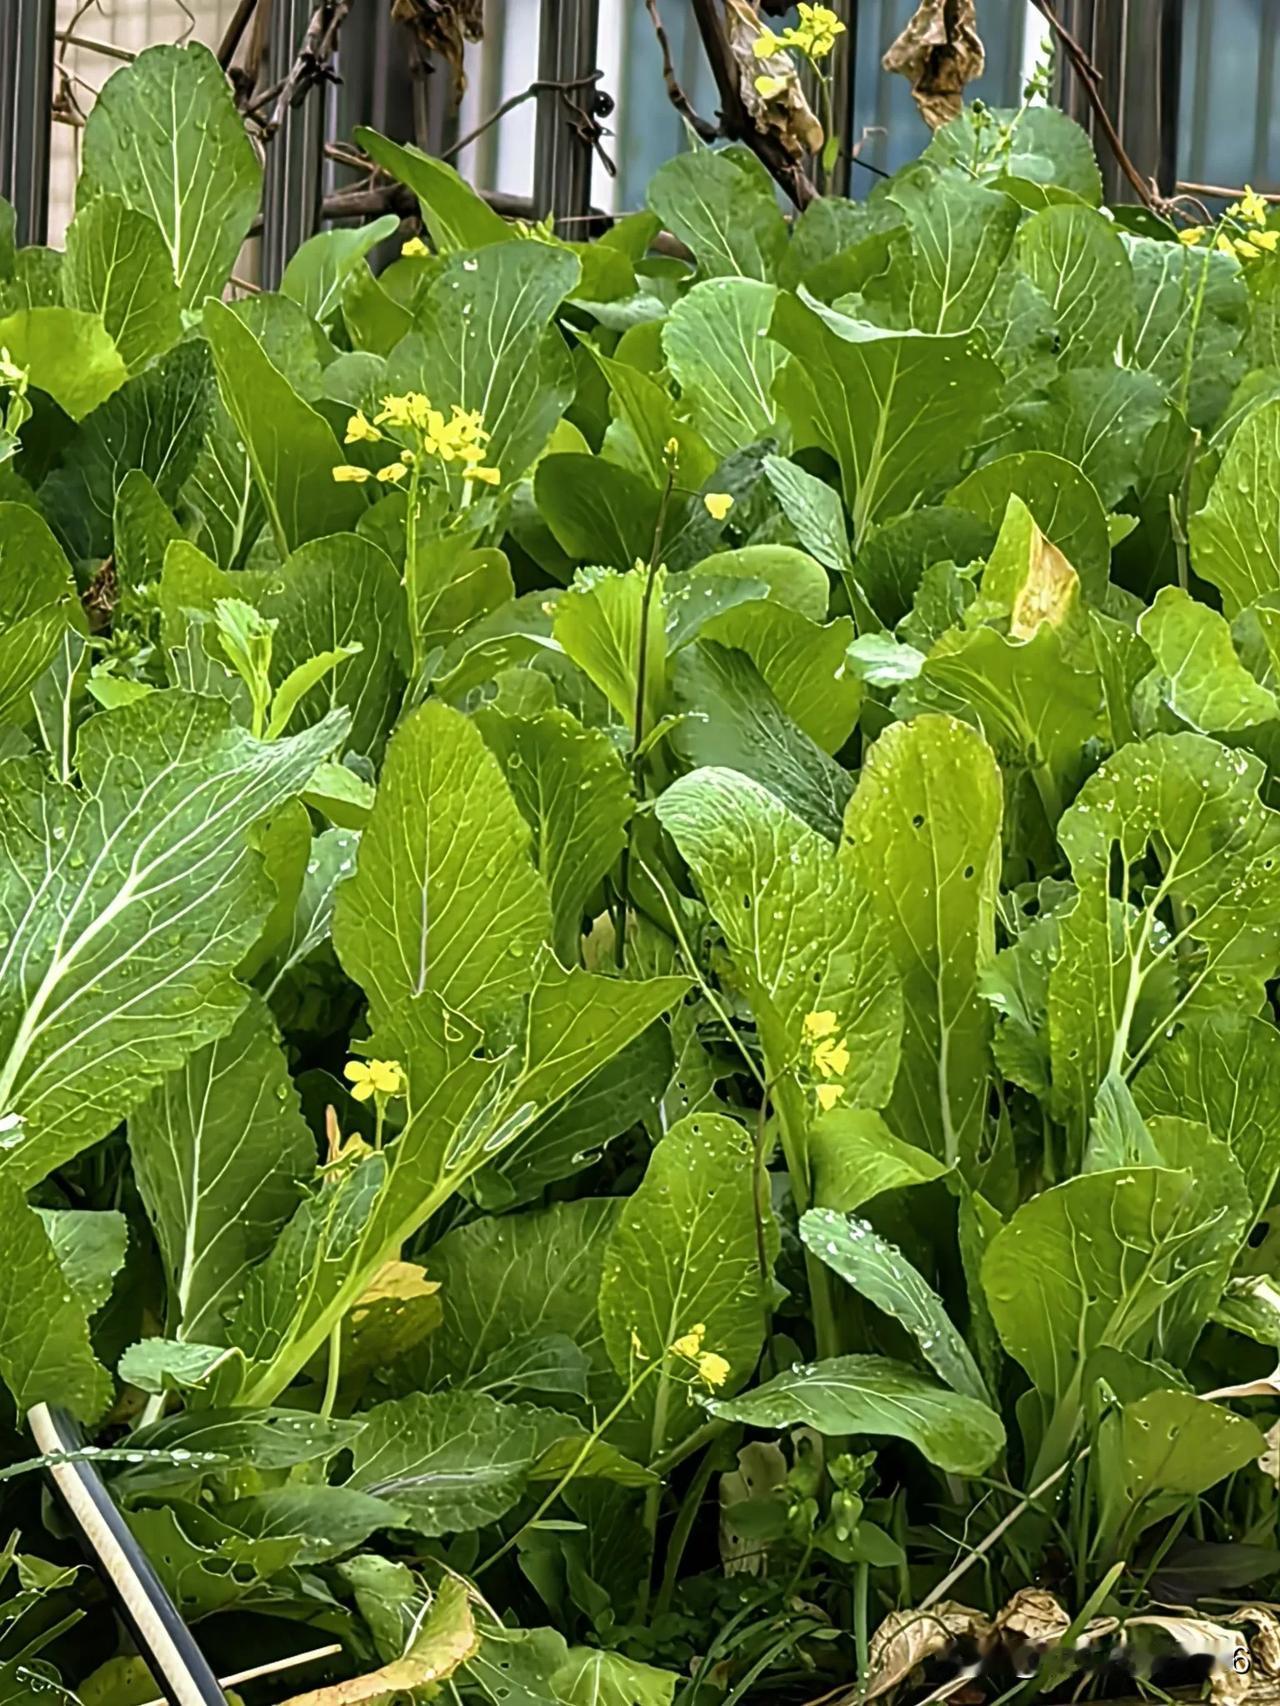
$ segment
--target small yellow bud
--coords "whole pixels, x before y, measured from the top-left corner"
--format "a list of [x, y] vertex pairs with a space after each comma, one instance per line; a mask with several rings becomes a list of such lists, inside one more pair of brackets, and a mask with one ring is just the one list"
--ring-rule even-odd
[[341, 483], [364, 484], [371, 476], [367, 469], [354, 465], [344, 465], [335, 466], [332, 471], [332, 476], [335, 482]]
[[419, 237], [415, 236], [409, 239], [402, 245], [400, 253], [402, 258], [413, 258], [429, 256], [430, 251], [426, 243]]
[[408, 471], [406, 464], [402, 460], [382, 467], [377, 472], [377, 479], [384, 483], [396, 483], [405, 477]]
[[502, 480], [500, 470], [495, 467], [489, 467], [472, 465], [465, 468], [463, 478], [474, 480], [492, 486], [498, 486]]
[[1178, 235], [1179, 242], [1188, 246], [1197, 245], [1206, 234], [1206, 227], [1202, 225], [1194, 225], [1181, 230]]
[[703, 500], [705, 508], [712, 518], [717, 521], [723, 521], [734, 504], [735, 500], [731, 494], [725, 493], [707, 493]]

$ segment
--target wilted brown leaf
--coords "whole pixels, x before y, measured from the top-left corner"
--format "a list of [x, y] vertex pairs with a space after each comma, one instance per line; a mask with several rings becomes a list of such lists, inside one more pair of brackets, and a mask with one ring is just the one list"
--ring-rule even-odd
[[883, 69], [904, 75], [910, 83], [914, 100], [932, 130], [960, 114], [965, 86], [981, 74], [985, 63], [984, 47], [977, 33], [974, 0], [924, 0], [884, 56]]
[[1010, 637], [1019, 640], [1031, 638], [1043, 622], [1059, 627], [1075, 604], [1079, 588], [1078, 575], [1062, 552], [1036, 528], [1030, 570], [1012, 607], [1010, 622]]
[[[1247, 1629], [1251, 1659], [1251, 1675], [1260, 1680], [1271, 1682], [1280, 1678], [1280, 1618], [1271, 1606], [1248, 1603], [1223, 1619], [1226, 1624]], [[1280, 1430], [1278, 1423], [1272, 1434]]]
[[994, 1631], [1009, 1653], [1017, 1675], [1029, 1675], [1034, 1671], [1042, 1654], [1049, 1648], [1058, 1645], [1070, 1624], [1070, 1618], [1056, 1596], [1045, 1590], [1029, 1587], [1017, 1591], [995, 1618]]
[[469, 1591], [460, 1579], [449, 1577], [443, 1582], [427, 1616], [405, 1655], [374, 1672], [290, 1698], [283, 1706], [366, 1706], [394, 1695], [407, 1694], [447, 1678], [479, 1652], [481, 1641], [474, 1622]]
[[776, 1442], [759, 1441], [748, 1444], [738, 1452], [738, 1469], [721, 1475], [719, 1483], [720, 1522], [720, 1553], [725, 1574], [763, 1575], [767, 1573], [768, 1549], [760, 1540], [739, 1533], [734, 1526], [733, 1507], [751, 1499], [767, 1497], [786, 1482], [788, 1467], [784, 1453]]
[[464, 66], [465, 43], [483, 40], [483, 0], [393, 0], [392, 17], [412, 29], [428, 54], [437, 55], [448, 63], [453, 74], [455, 97], [460, 96], [466, 85]]
[[984, 1613], [952, 1601], [941, 1601], [927, 1610], [911, 1609], [890, 1613], [879, 1626], [871, 1639], [868, 1656], [868, 1676], [865, 1699], [873, 1699], [893, 1688], [929, 1658], [946, 1651], [961, 1637], [973, 1638], [983, 1647], [990, 1640], [992, 1624]]
[[1125, 1647], [1146, 1647], [1151, 1637], [1168, 1642], [1175, 1652], [1183, 1656], [1210, 1659], [1209, 1683], [1210, 1699], [1214, 1706], [1235, 1706], [1246, 1699], [1253, 1687], [1251, 1664], [1248, 1644], [1238, 1630], [1208, 1619], [1188, 1616], [1142, 1615], [1125, 1619], [1123, 1626]]
[[[764, 27], [755, 8], [745, 0], [725, 0], [726, 39], [736, 68], [742, 101], [757, 131], [775, 136], [791, 159], [798, 161], [818, 153], [824, 144], [823, 126], [808, 104], [792, 58], [784, 52], [757, 59], [752, 46]], [[757, 85], [757, 79], [770, 79], [775, 86], [763, 93]]]

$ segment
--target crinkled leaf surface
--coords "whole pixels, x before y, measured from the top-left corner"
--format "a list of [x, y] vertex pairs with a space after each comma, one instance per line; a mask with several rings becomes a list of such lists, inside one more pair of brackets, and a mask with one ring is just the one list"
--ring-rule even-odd
[[245, 833], [256, 820], [296, 792], [342, 734], [344, 718], [332, 719], [291, 740], [264, 745], [233, 726], [219, 703], [174, 692], [161, 694], [89, 721], [76, 749], [81, 788], [48, 781], [33, 762], [0, 767], [0, 831], [5, 853], [0, 908], [7, 938], [0, 964], [0, 1104], [23, 1115], [26, 1129], [5, 1165], [29, 1181], [42, 1176], [99, 1138], [190, 1052], [228, 1029], [245, 998], [232, 975], [271, 903]]
[[168, 248], [182, 308], [198, 309], [206, 296], [220, 293], [259, 206], [262, 173], [225, 77], [210, 49], [194, 41], [185, 46], [153, 45], [110, 78], [91, 109], [82, 141], [82, 173], [76, 198], [80, 207], [101, 194], [113, 194], [157, 223]]

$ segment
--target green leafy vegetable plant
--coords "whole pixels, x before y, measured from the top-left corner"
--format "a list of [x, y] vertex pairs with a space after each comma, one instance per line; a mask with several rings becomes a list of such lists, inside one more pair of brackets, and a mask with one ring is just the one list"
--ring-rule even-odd
[[[1165, 1603], [1275, 1598], [1280, 1295], [1274, 1216], [1280, 1172], [1280, 374], [1277, 216], [1251, 195], [1211, 231], [1106, 208], [1084, 134], [1051, 108], [964, 113], [863, 202], [821, 198], [789, 222], [754, 155], [696, 147], [657, 172], [647, 207], [587, 245], [502, 219], [446, 165], [368, 130], [356, 140], [419, 200], [425, 242], [391, 220], [318, 234], [290, 260], [281, 290], [237, 298], [228, 273], [259, 205], [259, 167], [212, 56], [195, 46], [150, 49], [114, 75], [90, 117], [66, 253], [0, 244], [0, 1500], [0, 1694], [62, 1686], [90, 1706], [128, 1706], [156, 1692], [40, 1497], [25, 1412], [50, 1402], [81, 1422], [127, 1520], [221, 1673], [328, 1645], [319, 1699], [685, 1706], [879, 1696], [964, 1631], [999, 1649], [1009, 1597], [1036, 1583], [1053, 1637]], [[1030, 1687], [1076, 1688], [1065, 1655]]]

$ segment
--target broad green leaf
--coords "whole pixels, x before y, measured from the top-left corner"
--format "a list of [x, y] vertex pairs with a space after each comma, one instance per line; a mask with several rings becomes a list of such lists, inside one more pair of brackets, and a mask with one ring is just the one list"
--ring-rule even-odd
[[120, 1358], [118, 1372], [121, 1381], [151, 1395], [204, 1388], [218, 1369], [236, 1357], [237, 1353], [224, 1347], [153, 1337], [141, 1341], [129, 1347]]
[[430, 991], [403, 1000], [379, 1026], [369, 1047], [381, 1057], [403, 1061], [408, 1075], [405, 1123], [395, 1141], [339, 1178], [326, 1180], [298, 1211], [267, 1261], [254, 1270], [235, 1336], [252, 1362], [242, 1402], [271, 1402], [323, 1346], [334, 1324], [365, 1295], [376, 1276], [426, 1220], [538, 1117], [627, 1046], [684, 995], [686, 979], [613, 980], [562, 968], [546, 953], [533, 968], [532, 989], [516, 1037], [509, 1016], [501, 1029], [497, 1057], [484, 1055], [482, 1033]]
[[[1280, 949], [1280, 911], [1272, 872], [1280, 858], [1280, 819], [1257, 799], [1262, 766], [1256, 759], [1191, 733], [1157, 736], [1123, 749], [1098, 770], [1060, 821], [1059, 836], [1079, 891], [1075, 905], [1063, 916], [1059, 951], [1051, 973], [1049, 1011], [1054, 1090], [1065, 1118], [1083, 1118], [1107, 1071], [1130, 1073], [1146, 1059], [1168, 1028], [1217, 1010], [1257, 1011]], [[1180, 922], [1175, 936], [1163, 919], [1171, 904]]]
[[196, 543], [225, 569], [239, 568], [266, 520], [266, 506], [236, 424], [218, 396], [214, 397], [208, 426], [181, 497], [193, 513]]
[[160, 228], [146, 213], [133, 209], [115, 195], [103, 194], [83, 205], [67, 230], [63, 285], [66, 306], [99, 315], [127, 369], [132, 373], [176, 344], [183, 335], [183, 324], [171, 257]]
[[368, 127], [357, 127], [353, 138], [379, 166], [408, 187], [418, 197], [424, 221], [435, 249], [443, 255], [459, 250], [471, 250], [517, 237], [515, 229], [489, 206], [445, 161], [434, 159], [412, 145], [397, 143]]
[[1280, 704], [1273, 693], [1258, 683], [1236, 656], [1229, 624], [1216, 610], [1195, 600], [1181, 587], [1162, 587], [1150, 609], [1139, 618], [1138, 631], [1153, 653], [1161, 678], [1161, 698], [1182, 721], [1202, 733], [1233, 733], [1280, 716]]
[[1047, 451], [1025, 451], [996, 458], [969, 473], [947, 496], [945, 503], [968, 510], [997, 530], [1003, 522], [1010, 496], [1016, 495], [1025, 504], [1041, 531], [1079, 573], [1084, 594], [1092, 601], [1101, 601], [1107, 586], [1111, 552], [1105, 513], [1095, 490], [1078, 467]]
[[196, 463], [215, 396], [207, 348], [200, 339], [183, 341], [155, 364], [131, 378], [84, 420], [63, 462], [43, 483], [40, 495], [42, 508], [75, 557], [104, 555], [112, 549], [117, 492], [131, 471], [146, 474], [164, 503], [174, 502]]
[[562, 301], [573, 293], [580, 275], [579, 261], [569, 250], [530, 242], [493, 243], [470, 256], [451, 255], [425, 291], [415, 331], [406, 336], [388, 358], [387, 381], [390, 390], [420, 389], [446, 414], [455, 405], [481, 414], [488, 437], [486, 463], [500, 469], [504, 485], [511, 485], [528, 471], [544, 448], [573, 393], [571, 364], [562, 336], [551, 323]]
[[783, 544], [756, 544], [730, 550], [721, 550], [697, 562], [688, 579], [681, 584], [691, 586], [708, 579], [735, 579], [749, 584], [759, 582], [762, 590], [752, 592], [757, 600], [767, 595], [770, 602], [814, 623], [826, 621], [830, 596], [830, 583], [821, 561], [805, 551]]
[[213, 356], [223, 402], [240, 435], [281, 557], [311, 539], [352, 529], [367, 505], [357, 486], [334, 482], [332, 469], [347, 459], [328, 423], [298, 393], [268, 357], [261, 343], [232, 309], [210, 297], [204, 308], [204, 328]]
[[409, 662], [400, 579], [392, 562], [376, 545], [354, 534], [334, 534], [303, 544], [273, 575], [263, 597], [254, 601], [264, 616], [277, 622], [270, 671], [277, 695], [288, 675], [313, 657], [355, 646], [361, 648], [302, 695], [291, 728], [313, 724], [335, 707], [347, 707], [351, 717], [348, 747], [357, 752], [379, 755], [403, 694]]
[[560, 1203], [528, 1213], [478, 1219], [445, 1235], [427, 1254], [428, 1272], [441, 1284], [443, 1323], [392, 1376], [419, 1389], [442, 1385], [485, 1389], [489, 1366], [529, 1341], [561, 1334], [577, 1345], [586, 1358], [598, 1397], [614, 1389], [613, 1369], [604, 1344], [597, 1303], [607, 1244], [620, 1204], [608, 1197]]
[[1179, 1116], [1150, 1116], [1145, 1122], [1160, 1165], [1185, 1172], [1197, 1185], [1197, 1212], [1212, 1228], [1212, 1236], [1205, 1235], [1187, 1254], [1195, 1259], [1179, 1277], [1176, 1293], [1167, 1299], [1160, 1313], [1160, 1349], [1174, 1366], [1186, 1366], [1209, 1316], [1220, 1300], [1238, 1255], [1243, 1252], [1253, 1218], [1244, 1176], [1227, 1143], [1195, 1119]]
[[0, 836], [6, 844], [0, 906], [6, 938], [0, 968], [0, 1106], [24, 1117], [22, 1140], [6, 1158], [6, 1168], [22, 1180], [37, 1180], [104, 1135], [185, 1057], [229, 1027], [244, 999], [231, 973], [253, 942], [272, 900], [245, 838], [248, 827], [297, 791], [343, 732], [338, 718], [292, 739], [264, 746], [230, 724], [226, 709], [214, 701], [159, 692], [129, 707], [94, 717], [81, 731], [76, 754], [82, 788], [49, 781], [33, 762], [0, 766]]
[[82, 172], [77, 191], [78, 208], [100, 195], [113, 194], [157, 222], [168, 248], [183, 309], [198, 309], [206, 296], [220, 294], [259, 207], [262, 172], [227, 81], [212, 52], [194, 41], [186, 46], [151, 46], [109, 79], [92, 107], [81, 141]]
[[[644, 733], [654, 730], [663, 712], [667, 674], [664, 589], [665, 575], [660, 569], [653, 575], [640, 564], [625, 573], [586, 570], [556, 603], [553, 631], [556, 642], [604, 694], [621, 720], [636, 734], [637, 713], [642, 718]], [[643, 682], [639, 670], [643, 658]]]
[[[1049, 105], [1024, 105], [1019, 108], [986, 108], [980, 119], [971, 105], [936, 131], [923, 157], [967, 170], [975, 170], [980, 178], [1023, 179], [1033, 186], [1053, 187], [1072, 193], [1095, 207], [1103, 201], [1103, 186], [1092, 143], [1087, 132], [1066, 113]], [[990, 147], [991, 135], [1001, 135], [1000, 146]]]
[[191, 1054], [129, 1117], [129, 1142], [139, 1187], [157, 1236], [168, 1284], [168, 1329], [175, 1337], [213, 1344], [222, 1343], [227, 1317], [239, 1298], [249, 1266], [265, 1255], [298, 1203], [301, 1185], [315, 1166], [315, 1142], [301, 1116], [282, 1050], [263, 1003], [253, 998], [225, 1036]]
[[1267, 1443], [1254, 1423], [1193, 1393], [1167, 1389], [1152, 1392], [1123, 1405], [1118, 1414], [1105, 1420], [1098, 1445], [1101, 1498], [1098, 1518], [1103, 1537], [1114, 1544], [1122, 1532], [1134, 1536], [1178, 1502], [1202, 1494], [1229, 1475], [1259, 1460]]
[[783, 293], [779, 298], [771, 333], [795, 358], [778, 378], [779, 393], [801, 444], [817, 443], [830, 450], [839, 464], [857, 551], [872, 523], [909, 510], [953, 482], [966, 448], [976, 441], [996, 393], [999, 371], [962, 333], [933, 337], [915, 333], [889, 333]]
[[851, 1434], [902, 1439], [915, 1446], [931, 1462], [948, 1473], [977, 1476], [990, 1466], [1004, 1445], [1004, 1432], [997, 1415], [986, 1404], [947, 1389], [903, 1363], [877, 1355], [848, 1355], [797, 1366], [748, 1393], [707, 1404], [713, 1416], [755, 1427], [781, 1429], [806, 1425], [827, 1436], [841, 1438]]
[[332, 318], [341, 306], [344, 283], [351, 273], [362, 266], [371, 250], [398, 230], [399, 219], [390, 212], [362, 227], [336, 227], [318, 233], [302, 244], [289, 260], [281, 281], [280, 290], [301, 305], [312, 319], [321, 324]]
[[364, 987], [376, 1015], [389, 1012], [400, 1000], [429, 989], [458, 1013], [481, 1012], [530, 989], [534, 951], [550, 935], [551, 917], [547, 889], [530, 858], [531, 832], [479, 731], [466, 717], [433, 700], [406, 719], [389, 745], [374, 808], [363, 836], [356, 873], [340, 892], [334, 918], [334, 940], [345, 969]]
[[872, 896], [872, 931], [891, 951], [901, 976], [904, 1007], [902, 1062], [889, 1111], [890, 1124], [907, 1140], [953, 1164], [971, 1167], [982, 1144], [989, 1084], [990, 1011], [978, 992], [978, 979], [994, 956], [1003, 802], [1000, 772], [989, 747], [972, 729], [951, 719], [923, 716], [888, 729], [870, 750], [845, 821], [846, 856], [860, 888]]
[[777, 295], [776, 287], [749, 278], [715, 277], [694, 285], [677, 303], [663, 325], [662, 344], [672, 374], [680, 388], [682, 405], [718, 458], [773, 435], [776, 428], [776, 406], [771, 387], [782, 354], [768, 335]]
[[39, 1402], [66, 1408], [83, 1423], [95, 1423], [111, 1401], [112, 1383], [94, 1356], [90, 1342], [86, 1305], [65, 1277], [44, 1221], [26, 1202], [7, 1157], [0, 1175], [0, 1204], [5, 1226], [5, 1261], [0, 1269], [0, 1377], [11, 1393], [20, 1415]]
[[648, 559], [652, 551], [659, 520], [660, 494], [634, 474], [603, 457], [569, 452], [548, 455], [539, 462], [533, 483], [537, 507], [559, 546], [573, 562], [600, 564], [625, 573]]
[[948, 1316], [943, 1302], [914, 1267], [893, 1245], [879, 1235], [867, 1221], [826, 1209], [810, 1209], [800, 1220], [800, 1234], [805, 1247], [874, 1305], [895, 1319], [915, 1338], [926, 1361], [950, 1388], [989, 1406], [990, 1395], [965, 1341]]
[[0, 343], [16, 365], [27, 370], [31, 386], [47, 393], [73, 420], [80, 421], [119, 389], [127, 377], [127, 367], [113, 339], [97, 314], [60, 306], [38, 306], [12, 313], [0, 320]]
[[184, 1499], [172, 1503], [129, 1510], [127, 1524], [148, 1558], [154, 1560], [161, 1583], [183, 1617], [192, 1620], [226, 1609], [249, 1597], [298, 1556], [299, 1542], [294, 1539], [251, 1540], [225, 1523], [207, 1509]]
[[38, 1209], [65, 1279], [89, 1316], [97, 1314], [110, 1298], [116, 1276], [124, 1266], [129, 1240], [128, 1224], [123, 1214], [116, 1210]]
[[302, 1542], [293, 1555], [299, 1565], [323, 1563], [355, 1549], [377, 1531], [402, 1526], [395, 1506], [348, 1487], [291, 1484], [264, 1491], [231, 1502], [220, 1512], [230, 1525], [254, 1539], [296, 1540]]
[[[558, 1479], [561, 1470], [547, 1464], [548, 1453], [563, 1441], [570, 1447], [570, 1462], [587, 1435], [573, 1420], [529, 1405], [507, 1405], [478, 1392], [454, 1391], [434, 1394], [416, 1394], [373, 1407], [362, 1415], [364, 1426], [353, 1446], [352, 1488], [386, 1499], [419, 1534], [430, 1536], [474, 1530], [498, 1519], [516, 1504], [531, 1481]], [[602, 1469], [610, 1479], [619, 1472], [633, 1484], [646, 1484], [644, 1472], [598, 1449], [584, 1461], [579, 1473], [588, 1477]]]
[[1256, 408], [1234, 434], [1203, 509], [1191, 516], [1189, 526], [1192, 561], [1197, 574], [1220, 590], [1224, 613], [1229, 619], [1259, 598], [1280, 591], [1280, 399]]
[[[313, 839], [288, 929], [270, 948], [265, 960], [254, 974], [269, 999], [291, 972], [329, 939], [337, 889], [354, 869], [360, 836], [348, 828], [334, 827], [323, 831]], [[302, 798], [310, 803], [316, 783], [314, 773]]]
[[687, 648], [676, 659], [673, 702], [684, 717], [671, 734], [672, 745], [690, 767], [717, 767], [752, 777], [826, 840], [836, 842], [851, 789], [849, 777], [786, 713], [748, 655], [705, 640]]
[[79, 612], [67, 559], [40, 514], [22, 503], [0, 503], [0, 720], [26, 721], [31, 710], [29, 693], [53, 661], [68, 627], [78, 625]]
[[1185, 1172], [1147, 1167], [1089, 1173], [1051, 1188], [1023, 1203], [990, 1242], [981, 1271], [990, 1310], [1007, 1351], [1024, 1367], [1038, 1391], [1058, 1402], [1077, 1392], [1084, 1359], [1097, 1348], [1106, 1346], [1145, 1355], [1152, 1344], [1158, 1315], [1178, 1286], [1197, 1250], [1213, 1247], [1220, 1211], [1204, 1212], [1194, 1178]]
[[836, 1107], [816, 1120], [809, 1137], [814, 1174], [814, 1197], [817, 1208], [851, 1213], [884, 1192], [932, 1181], [945, 1175], [949, 1169], [932, 1155], [894, 1136], [879, 1114], [871, 1110]]
[[1209, 247], [1200, 248], [1138, 236], [1128, 236], [1126, 245], [1132, 269], [1138, 317], [1124, 353], [1129, 364], [1154, 374], [1195, 427], [1205, 431], [1217, 424], [1244, 369], [1243, 357], [1236, 355], [1248, 325], [1248, 294], [1238, 259]]
[[653, 1458], [698, 1426], [699, 1414], [687, 1401], [686, 1388], [699, 1377], [687, 1360], [670, 1355], [670, 1347], [700, 1326], [705, 1329], [704, 1348], [727, 1361], [726, 1390], [736, 1391], [749, 1381], [765, 1338], [772, 1271], [779, 1239], [770, 1209], [759, 1200], [753, 1139], [737, 1121], [715, 1113], [689, 1116], [666, 1133], [651, 1156], [643, 1183], [622, 1207], [607, 1242], [598, 1305], [605, 1343], [620, 1380], [630, 1382], [644, 1361], [657, 1364], [655, 1373], [635, 1390], [630, 1406], [647, 1425]]
[[1258, 1275], [1244, 1275], [1229, 1281], [1215, 1310], [1213, 1320], [1217, 1323], [1280, 1352], [1280, 1292], [1268, 1277]]
[[874, 897], [857, 879], [851, 863], [757, 782], [730, 770], [702, 769], [680, 779], [659, 798], [656, 813], [690, 867], [720, 927], [760, 1031], [770, 1083], [796, 1076], [810, 1098], [830, 1101], [833, 1087], [850, 1106], [884, 1106], [897, 1076], [903, 1001], [889, 946], [876, 919]]
[[175, 1451], [216, 1454], [264, 1473], [315, 1463], [326, 1463], [351, 1446], [362, 1430], [362, 1421], [323, 1417], [300, 1410], [281, 1407], [252, 1410], [227, 1408], [180, 1411], [135, 1430], [129, 1441], [140, 1450], [157, 1454], [154, 1461], [128, 1468], [119, 1478], [121, 1487], [129, 1492], [191, 1481], [191, 1467], [180, 1458], [170, 1462]]
[[129, 592], [136, 592], [149, 583], [159, 579], [168, 545], [182, 536], [176, 517], [160, 495], [152, 479], [141, 469], [131, 468], [120, 481], [116, 489], [112, 523], [114, 560], [119, 583]]
[[1173, 1039], [1161, 1043], [1133, 1081], [1133, 1096], [1145, 1116], [1177, 1116], [1202, 1122], [1214, 1136], [1226, 1142], [1245, 1177], [1249, 1201], [1255, 1214], [1261, 1214], [1271, 1201], [1280, 1172], [1280, 1034], [1269, 1020], [1231, 1009], [1207, 1014], [1181, 1028]]
[[586, 728], [568, 712], [554, 707], [533, 718], [517, 717], [484, 708], [475, 719], [488, 747], [498, 758], [513, 796], [532, 833], [532, 857], [551, 898], [554, 946], [561, 960], [570, 965], [578, 956], [584, 916], [599, 886], [623, 848], [633, 805], [630, 780], [613, 741], [601, 730]]
[[859, 551], [855, 568], [860, 584], [874, 604], [877, 621], [859, 623], [864, 634], [887, 624], [896, 628], [898, 638], [925, 650], [962, 616], [972, 584], [965, 569], [957, 568], [988, 556], [998, 530], [967, 511], [938, 504], [916, 509], [872, 529]]
[[[653, 1024], [564, 1098], [512, 1138], [491, 1167], [484, 1168], [475, 1176], [472, 1188], [480, 1205], [496, 1211], [539, 1198], [548, 1186], [572, 1177], [595, 1164], [605, 1146], [640, 1123], [689, 1111], [684, 1104], [670, 1111], [667, 1095], [678, 1067], [673, 1058], [677, 1029], [688, 1010], [677, 1007], [670, 1021]], [[630, 975], [637, 976], [635, 952], [628, 954]]]
[[743, 651], [752, 661], [788, 716], [825, 752], [834, 753], [844, 746], [857, 722], [863, 696], [861, 682], [846, 669], [846, 652], [855, 632], [852, 620], [843, 616], [823, 625], [773, 599], [746, 602], [707, 621], [703, 631], [706, 638]]
[[1050, 206], [1033, 215], [1020, 229], [1017, 242], [1017, 261], [1049, 303], [1057, 323], [1058, 339], [1057, 360], [1062, 367], [1101, 366], [1113, 359], [1122, 341], [1130, 335], [1133, 321], [1134, 282], [1126, 247], [1111, 222], [1100, 213], [1080, 206]]
[[827, 569], [847, 580], [854, 571], [843, 507], [839, 494], [830, 486], [796, 464], [771, 455], [765, 457], [762, 466], [775, 495], [802, 546]]
[[769, 174], [745, 148], [738, 147], [716, 152], [701, 148], [666, 162], [651, 179], [647, 191], [649, 207], [663, 220], [663, 225], [692, 250], [702, 278], [733, 277], [768, 281], [775, 277], [786, 242], [787, 231]]
[[609, 385], [612, 416], [604, 435], [601, 453], [638, 473], [659, 489], [666, 485], [669, 458], [673, 455], [682, 486], [696, 489], [713, 473], [718, 459], [694, 427], [685, 420], [661, 372], [648, 373], [634, 364], [605, 355], [589, 340], [582, 347], [600, 369]]
[[907, 216], [908, 266], [892, 265], [863, 292], [864, 299], [906, 319], [897, 321], [929, 333], [961, 332], [979, 324], [989, 325], [1000, 317], [993, 300], [1002, 281], [1021, 214], [1012, 198], [984, 186], [966, 170], [938, 172], [919, 165], [897, 175], [885, 195]]
[[1013, 451], [1044, 451], [1076, 465], [1095, 489], [1104, 509], [1115, 509], [1130, 490], [1140, 484], [1144, 474], [1144, 450], [1155, 426], [1176, 419], [1170, 412], [1160, 385], [1148, 374], [1114, 366], [1061, 368], [1039, 396], [1014, 411], [1018, 423], [1009, 443]]
[[680, 1678], [675, 1674], [617, 1653], [582, 1647], [571, 1649], [563, 1665], [557, 1669], [552, 1680], [556, 1699], [566, 1706], [671, 1706]]

